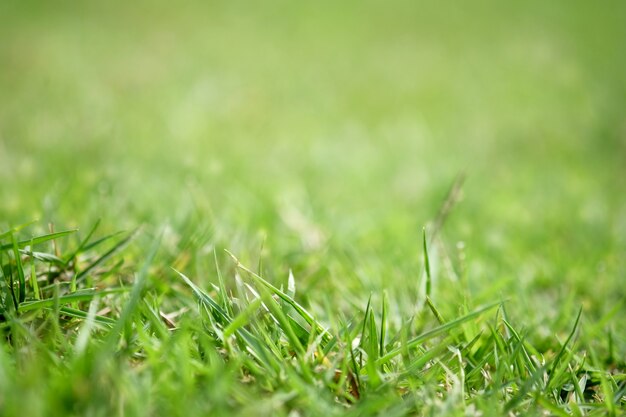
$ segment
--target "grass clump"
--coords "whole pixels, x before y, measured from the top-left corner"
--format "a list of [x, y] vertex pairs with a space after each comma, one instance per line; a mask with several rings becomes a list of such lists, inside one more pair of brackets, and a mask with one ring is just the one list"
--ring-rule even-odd
[[[291, 273], [287, 282], [276, 286], [230, 254], [231, 280], [219, 273], [202, 279], [210, 285], [204, 288], [180, 271], [155, 267], [160, 238], [155, 239], [142, 268], [123, 268], [123, 249], [133, 235], [115, 234], [95, 239], [96, 227], [80, 240], [75, 231], [53, 232], [18, 241], [18, 227], [2, 234], [3, 275], [2, 324], [3, 338], [0, 363], [3, 380], [0, 401], [6, 416], [27, 412], [41, 415], [186, 415], [190, 413], [298, 415], [420, 415], [429, 414], [464, 415], [545, 413], [561, 415], [618, 415], [625, 405], [626, 377], [622, 363], [606, 369], [606, 362], [581, 339], [582, 309], [571, 319], [569, 335], [562, 341], [554, 339], [548, 350], [532, 344], [532, 330], [516, 327], [507, 315], [505, 299], [475, 307], [466, 299], [454, 317], [446, 318], [432, 298], [424, 294], [423, 307], [410, 316], [396, 317], [389, 296], [372, 294], [364, 307], [355, 309], [348, 315], [332, 312], [321, 319], [298, 301], [297, 281]], [[171, 288], [164, 294], [155, 283], [164, 276], [171, 278]], [[77, 244], [72, 250], [67, 241], [73, 236]]]

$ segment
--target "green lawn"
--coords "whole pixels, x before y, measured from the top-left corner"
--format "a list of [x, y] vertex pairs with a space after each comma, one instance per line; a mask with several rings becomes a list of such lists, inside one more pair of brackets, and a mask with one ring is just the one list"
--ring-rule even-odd
[[0, 339], [0, 416], [173, 416], [218, 415], [326, 416], [361, 415], [625, 415], [626, 396], [626, 3], [619, 1], [438, 2], [434, 1], [209, 2], [119, 1], [50, 2], [7, 0], [0, 2]]

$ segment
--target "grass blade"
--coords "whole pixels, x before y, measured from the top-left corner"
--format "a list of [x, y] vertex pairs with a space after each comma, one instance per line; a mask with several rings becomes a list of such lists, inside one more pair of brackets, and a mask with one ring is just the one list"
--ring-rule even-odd
[[381, 326], [379, 345], [379, 357], [384, 355], [386, 335], [387, 331], [387, 324], [388, 306], [387, 295], [386, 291], [383, 291], [382, 308]]
[[[70, 317], [77, 318], [84, 320], [89, 320], [90, 316], [89, 313], [81, 310], [68, 307], [61, 307], [59, 311], [62, 314]], [[107, 317], [93, 314], [93, 318], [94, 322], [105, 326], [109, 328], [114, 326], [116, 324], [116, 320], [112, 318]]]
[[426, 230], [427, 229], [423, 228], [423, 251], [425, 271], [425, 293], [426, 297], [431, 297], [432, 289], [432, 281], [430, 265], [426, 235]]
[[50, 298], [42, 300], [22, 302], [19, 306], [20, 312], [26, 312], [49, 307], [58, 303], [59, 305], [68, 304], [85, 301], [91, 301], [94, 297], [99, 296], [101, 297], [106, 295], [123, 293], [129, 290], [125, 288], [116, 288], [101, 291], [91, 290], [82, 290], [55, 298]]
[[18, 244], [14, 234], [12, 234], [11, 237], [12, 244], [15, 261], [15, 266], [18, 277], [18, 302], [20, 303], [25, 300], [25, 292], [26, 288], [24, 271], [21, 259], [21, 255], [18, 248]]
[[[58, 238], [63, 237], [76, 232], [79, 229], [73, 229], [64, 231], [51, 233], [44, 235], [34, 237], [30, 239], [18, 241], [17, 244], [18, 248], [23, 248], [27, 246], [36, 245], [44, 243]], [[0, 251], [12, 248], [14, 244], [5, 244], [0, 246]]]
[[574, 336], [578, 326], [581, 317], [582, 311], [582, 306], [578, 312], [573, 328], [564, 344], [562, 346], [559, 352], [555, 358], [552, 366], [549, 373], [549, 377], [546, 385], [547, 389], [550, 389], [551, 385], [555, 378], [557, 368], [559, 364], [561, 359], [565, 353], [567, 347]]

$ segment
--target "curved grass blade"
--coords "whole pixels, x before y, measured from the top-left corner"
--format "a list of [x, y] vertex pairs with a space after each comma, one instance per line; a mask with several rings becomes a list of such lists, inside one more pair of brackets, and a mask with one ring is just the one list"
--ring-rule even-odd
[[102, 290], [104, 291], [88, 290], [80, 291], [65, 295], [36, 301], [30, 301], [22, 302], [19, 306], [20, 312], [26, 312], [53, 306], [58, 303], [59, 305], [75, 303], [75, 302], [88, 301], [92, 300], [95, 296], [103, 296], [113, 294], [118, 294], [130, 291], [125, 288], [114, 288], [116, 289]]
[[[68, 307], [61, 307], [58, 311], [62, 314], [70, 317], [82, 319], [84, 320], [89, 319], [89, 313], [81, 310]], [[107, 327], [111, 327], [116, 324], [116, 320], [108, 317], [98, 315], [94, 315], [93, 318], [94, 322], [103, 325]]]
[[59, 266], [65, 266], [67, 262], [53, 254], [42, 252], [34, 252], [29, 250], [23, 249], [18, 249], [21, 254], [29, 256], [37, 260], [47, 263], [51, 263], [55, 264]]
[[[51, 233], [49, 234], [37, 236], [30, 239], [22, 240], [17, 242], [18, 248], [23, 248], [27, 246], [41, 244], [58, 238], [63, 237], [76, 232], [79, 229], [73, 229], [64, 231]], [[5, 244], [0, 246], [0, 250], [4, 250], [12, 248], [13, 244]]]

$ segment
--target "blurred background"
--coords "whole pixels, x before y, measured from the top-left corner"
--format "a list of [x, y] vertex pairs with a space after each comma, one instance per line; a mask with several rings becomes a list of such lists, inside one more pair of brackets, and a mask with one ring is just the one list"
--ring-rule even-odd
[[461, 198], [445, 224], [436, 248], [439, 261], [437, 291], [443, 304], [470, 293], [479, 301], [499, 296], [513, 298], [510, 309], [547, 329], [568, 328], [570, 316], [556, 313], [583, 305], [596, 320], [617, 306], [624, 312], [626, 227], [626, 3], [619, 1], [442, 2], [438, 1], [199, 2], [133, 1], [44, 2], [4, 0], [0, 4], [0, 219], [3, 228], [36, 219], [44, 226], [89, 228], [99, 217], [105, 230], [131, 229], [143, 224], [150, 231], [168, 224], [165, 245], [192, 275], [214, 247], [228, 248], [253, 264], [262, 256], [267, 274], [281, 281], [292, 267], [306, 298], [315, 299], [320, 290], [363, 304], [369, 292], [386, 288], [399, 298], [420, 279], [422, 227], [435, 217], [449, 188], [460, 171], [467, 174]]

